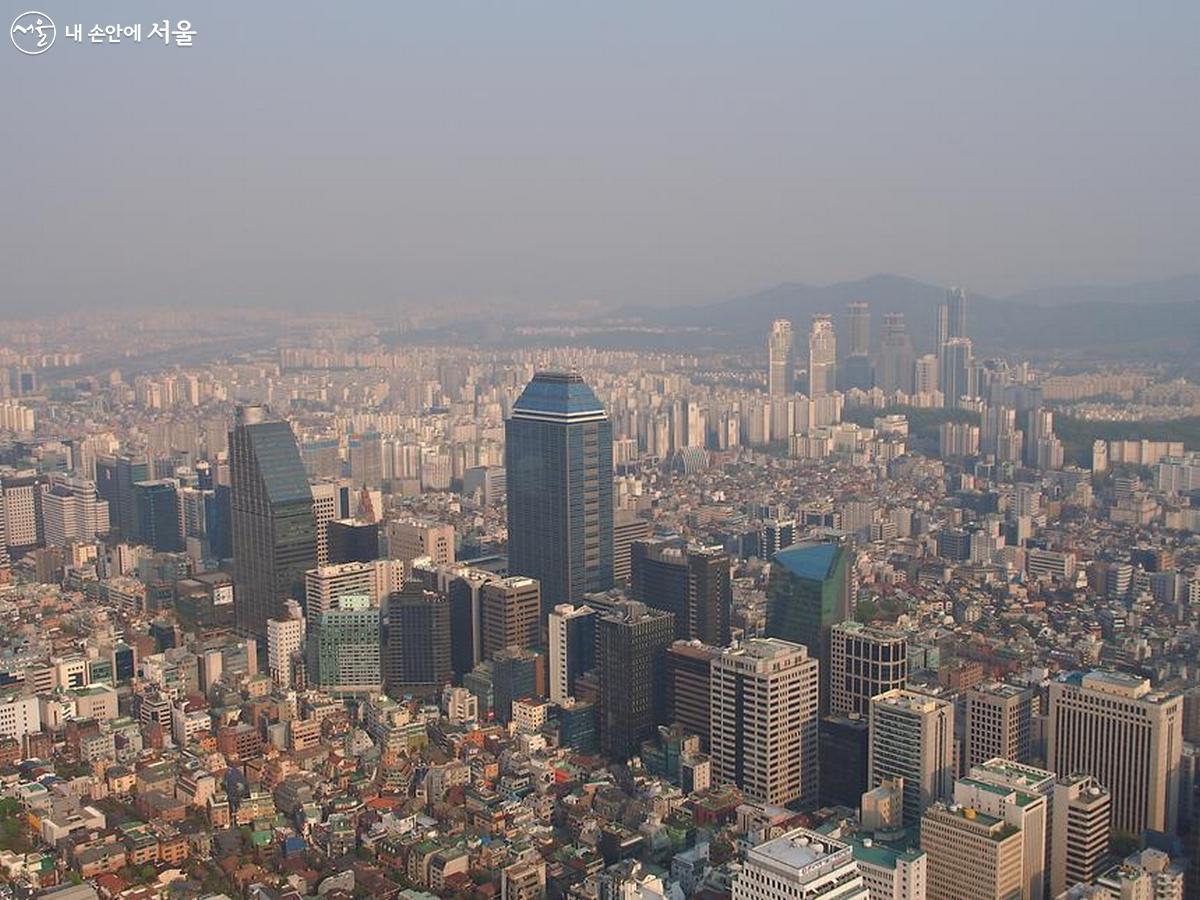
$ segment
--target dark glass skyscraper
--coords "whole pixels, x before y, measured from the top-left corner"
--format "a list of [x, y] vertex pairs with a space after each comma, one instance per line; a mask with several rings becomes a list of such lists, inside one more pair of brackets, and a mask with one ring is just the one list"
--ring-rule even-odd
[[394, 697], [407, 693], [434, 694], [452, 680], [451, 627], [450, 601], [445, 595], [427, 589], [418, 581], [410, 581], [401, 591], [392, 593], [386, 600], [382, 631], [382, 672], [385, 690]]
[[175, 482], [168, 479], [150, 481], [135, 482], [132, 490], [132, 504], [134, 512], [134, 533], [127, 536], [159, 551], [178, 551], [183, 549], [183, 542], [181, 538], [178, 499]]
[[613, 580], [613, 506], [611, 425], [602, 404], [577, 373], [538, 372], [517, 401], [506, 424], [507, 519], [509, 572], [539, 579], [541, 585], [542, 619], [559, 603], [582, 601], [584, 593], [608, 590]]
[[850, 545], [848, 537], [835, 540], [795, 544], [777, 552], [773, 557], [767, 592], [766, 635], [805, 645], [810, 654], [820, 660], [820, 707], [822, 714], [828, 711], [830, 700], [830, 634], [832, 626], [848, 619], [850, 612]]
[[649, 606], [675, 614], [676, 637], [682, 640], [698, 640], [711, 645], [724, 646], [730, 642], [730, 614], [732, 599], [729, 556], [720, 549], [688, 546], [681, 539], [647, 539], [634, 542], [631, 547], [631, 597]]
[[116, 531], [123, 540], [136, 540], [136, 516], [133, 499], [133, 484], [151, 479], [151, 468], [146, 459], [125, 455], [114, 457], [99, 457], [96, 462], [96, 482], [98, 495], [109, 502], [110, 514], [110, 530]]
[[665, 686], [665, 656], [674, 636], [674, 618], [671, 613], [649, 608], [635, 601], [623, 601], [597, 621], [598, 646], [597, 656], [600, 678], [600, 733], [602, 751], [612, 759], [626, 760], [636, 753], [641, 741], [651, 737], [656, 726], [666, 719]]
[[312, 495], [293, 432], [287, 422], [267, 421], [264, 407], [240, 407], [229, 440], [231, 491], [231, 515], [237, 627], [245, 633], [265, 636], [267, 619], [284, 617], [286, 599], [304, 600], [304, 572], [316, 565], [316, 527]]

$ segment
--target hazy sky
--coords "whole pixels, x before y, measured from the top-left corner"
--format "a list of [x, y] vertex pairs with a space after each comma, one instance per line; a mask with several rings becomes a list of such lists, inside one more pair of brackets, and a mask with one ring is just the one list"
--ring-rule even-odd
[[[3, 22], [35, 3], [60, 26], [57, 44], [37, 58], [0, 46], [3, 95], [0, 309], [115, 302], [226, 303], [293, 300], [305, 303], [453, 302], [672, 303], [725, 298], [785, 280], [822, 283], [887, 271], [997, 294], [1053, 283], [1128, 281], [1171, 276], [1200, 269], [1200, 2], [727, 3], [398, 0], [386, 3], [22, 1]], [[157, 17], [189, 18], [198, 33], [193, 46], [71, 43], [64, 25], [149, 23]]]

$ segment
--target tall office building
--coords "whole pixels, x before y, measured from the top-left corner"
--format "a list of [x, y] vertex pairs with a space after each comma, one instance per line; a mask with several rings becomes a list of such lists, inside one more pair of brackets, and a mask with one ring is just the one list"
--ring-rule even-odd
[[675, 615], [676, 637], [682, 640], [698, 640], [708, 644], [723, 646], [729, 643], [732, 594], [729, 557], [722, 549], [691, 546], [680, 540], [648, 539], [634, 542], [631, 548], [631, 597], [649, 606], [671, 612]]
[[968, 776], [955, 782], [954, 803], [1003, 820], [1020, 829], [1022, 836], [1022, 897], [1032, 900], [1044, 900], [1046, 894], [1050, 824], [1054, 777], [1050, 772], [1016, 764], [1007, 760], [995, 759], [970, 769]]
[[821, 719], [818, 732], [819, 746], [820, 806], [839, 805], [854, 808], [859, 807], [863, 796], [868, 790], [869, 752], [869, 726], [867, 718], [830, 715]]
[[1049, 896], [1055, 899], [1074, 884], [1091, 884], [1102, 871], [1108, 858], [1111, 836], [1111, 798], [1108, 790], [1092, 776], [1084, 772], [1058, 778], [1053, 787], [1050, 847]]
[[381, 439], [379, 433], [367, 433], [350, 435], [348, 443], [348, 452], [350, 467], [350, 477], [355, 488], [381, 488], [383, 471]]
[[613, 563], [614, 584], [619, 587], [628, 586], [631, 577], [632, 563], [632, 544], [636, 541], [651, 537], [651, 524], [649, 520], [641, 517], [634, 509], [617, 509], [614, 514]]
[[842, 390], [858, 389], [867, 391], [874, 386], [874, 370], [871, 353], [870, 326], [870, 308], [868, 302], [852, 302], [847, 305], [845, 357], [839, 373]]
[[815, 807], [818, 797], [818, 663], [802, 645], [772, 638], [753, 638], [727, 649], [712, 660], [710, 754], [715, 782], [736, 785], [753, 801], [774, 805], [794, 804]]
[[1149, 829], [1173, 834], [1178, 827], [1183, 745], [1182, 728], [1183, 704], [1181, 695], [1151, 690], [1149, 680], [1119, 672], [1068, 673], [1050, 684], [1047, 732], [1047, 765], [1058, 773], [1088, 772], [1111, 792], [1112, 827], [1138, 835]]
[[284, 617], [286, 599], [303, 601], [305, 572], [316, 565], [316, 527], [312, 495], [292, 430], [285, 421], [267, 421], [264, 407], [240, 407], [230, 435], [231, 519], [233, 537], [236, 621], [241, 631], [265, 637], [267, 619]]
[[324, 611], [314, 618], [310, 616], [307, 642], [309, 659], [307, 668], [311, 684], [332, 694], [364, 694], [377, 692], [382, 688], [380, 626], [381, 622], [380, 609], [372, 606], [367, 597], [342, 597], [338, 602], [337, 608]]
[[[68, 478], [55, 483], [41, 497], [44, 540], [47, 546], [66, 547], [74, 541], [94, 541], [96, 537], [109, 531], [109, 507], [107, 501], [99, 499], [94, 482], [86, 479]], [[4, 508], [0, 505], [0, 519]], [[0, 535], [0, 544], [5, 543]]]
[[794, 374], [795, 370], [794, 343], [792, 323], [785, 319], [778, 319], [773, 322], [768, 340], [768, 395], [772, 398], [784, 398], [794, 394]]
[[124, 540], [133, 540], [135, 532], [135, 517], [132, 494], [134, 483], [148, 480], [152, 477], [149, 462], [142, 456], [125, 454], [118, 456], [101, 456], [96, 459], [96, 483], [99, 496], [108, 502], [110, 511], [110, 527]]
[[967, 296], [964, 289], [956, 287], [949, 290], [943, 303], [939, 306], [938, 315], [936, 341], [938, 348], [951, 339], [968, 337], [967, 326]]
[[856, 835], [852, 842], [855, 860], [872, 900], [925, 900], [927, 880], [927, 855], [915, 847], [877, 842], [871, 837]]
[[999, 818], [972, 808], [956, 804], [949, 806], [939, 802], [928, 808], [920, 819], [920, 844], [927, 857], [927, 899], [932, 900], [1017, 900], [1024, 897], [1022, 880], [1023, 838], [1020, 829]]
[[330, 521], [326, 527], [327, 552], [329, 564], [337, 565], [352, 562], [371, 562], [380, 558], [380, 527], [378, 522], [368, 522], [353, 518]]
[[974, 687], [967, 691], [964, 738], [967, 767], [976, 766], [996, 757], [1026, 764], [1032, 757], [1032, 730], [1034, 703], [1036, 692], [1031, 688], [996, 682], [988, 682]]
[[732, 887], [732, 900], [869, 900], [873, 895], [869, 893], [849, 845], [822, 834], [804, 829], [795, 829], [749, 849], [744, 864], [734, 876]]
[[673, 616], [669, 613], [651, 609], [634, 601], [621, 601], [597, 621], [598, 642], [597, 647], [600, 688], [600, 734], [602, 751], [611, 759], [626, 760], [637, 752], [642, 741], [652, 736], [655, 728], [665, 717], [663, 681], [665, 673], [665, 653], [674, 636]]
[[698, 641], [674, 641], [666, 651], [664, 684], [665, 720], [670, 724], [678, 724], [688, 733], [699, 736], [703, 751], [709, 748], [711, 725], [711, 661], [722, 653], [721, 648], [703, 644]]
[[544, 679], [544, 658], [535, 651], [523, 648], [511, 647], [499, 651], [490, 662], [492, 677], [493, 708], [498, 721], [505, 725], [513, 719], [513, 702], [543, 694], [544, 688], [541, 683]]
[[759, 530], [759, 557], [768, 560], [772, 559], [776, 552], [792, 545], [795, 541], [796, 523], [794, 519], [767, 518], [763, 521]]
[[851, 581], [850, 561], [853, 550], [849, 538], [794, 544], [774, 554], [767, 589], [766, 635], [806, 645], [811, 655], [821, 662], [821, 713], [828, 712], [830, 696], [830, 633], [833, 626], [849, 618]]
[[903, 778], [903, 819], [905, 826], [915, 825], [926, 808], [935, 801], [949, 798], [955, 769], [953, 744], [954, 710], [953, 703], [908, 690], [893, 690], [871, 699], [869, 711], [869, 783], [872, 788], [880, 785], [884, 779]]
[[455, 562], [455, 531], [453, 526], [449, 524], [415, 520], [395, 520], [388, 523], [385, 530], [389, 556], [393, 558], [408, 561], [421, 557], [428, 557], [434, 564], [441, 565]]
[[558, 603], [581, 601], [585, 593], [608, 590], [613, 581], [613, 489], [611, 425], [603, 406], [578, 373], [543, 372], [536, 374], [517, 401], [506, 424], [508, 557], [510, 572], [535, 578], [540, 582], [544, 616]]
[[184, 548], [180, 530], [180, 516], [176, 482], [169, 479], [156, 480], [136, 482], [132, 489], [132, 500], [134, 512], [134, 528], [133, 539], [158, 551], [174, 552]]
[[971, 341], [967, 338], [954, 337], [942, 344], [938, 359], [939, 386], [943, 396], [944, 405], [948, 408], [961, 407], [963, 398], [973, 397], [977, 391], [977, 386], [974, 382], [974, 361]]
[[399, 590], [404, 582], [403, 567], [395, 560], [378, 560], [371, 562], [352, 562], [335, 565], [320, 566], [305, 572], [306, 613], [312, 617], [336, 606], [336, 601], [343, 596], [367, 596], [375, 607], [381, 605], [381, 600], [394, 590]]
[[907, 332], [903, 313], [884, 313], [881, 330], [879, 354], [875, 369], [875, 384], [888, 395], [898, 391], [911, 394], [914, 389], [914, 364], [915, 358], [911, 340]]
[[381, 656], [382, 678], [385, 690], [394, 697], [410, 693], [428, 696], [439, 693], [453, 678], [451, 651], [451, 616], [449, 600], [444, 594], [427, 589], [416, 580], [389, 595], [385, 603], [381, 628], [382, 652]]
[[322, 567], [330, 562], [328, 551], [328, 527], [331, 522], [348, 518], [351, 514], [351, 498], [353, 493], [350, 480], [337, 477], [329, 476], [317, 478], [311, 482], [310, 489], [313, 499], [313, 509], [316, 537], [316, 564]]
[[520, 576], [491, 579], [480, 587], [483, 651], [484, 657], [491, 657], [500, 650], [509, 647], [533, 649], [543, 645], [541, 634], [541, 589], [536, 579]]
[[303, 611], [296, 601], [290, 599], [286, 604], [285, 617], [277, 619], [269, 619], [267, 623], [267, 649], [268, 673], [276, 687], [286, 689], [296, 687], [297, 662], [304, 646], [306, 623]]
[[869, 711], [870, 699], [878, 694], [905, 687], [908, 673], [907, 652], [907, 637], [903, 634], [865, 625], [851, 620], [834, 625], [831, 630], [830, 667], [830, 713], [835, 716], [866, 715]]
[[809, 340], [809, 396], [813, 398], [820, 397], [833, 392], [836, 388], [837, 347], [836, 334], [831, 315], [819, 314], [813, 317]]
[[574, 695], [575, 682], [579, 675], [595, 667], [596, 630], [597, 612], [587, 605], [560, 604], [553, 609], [549, 617], [548, 631], [549, 661], [549, 695], [552, 702], [561, 705]]

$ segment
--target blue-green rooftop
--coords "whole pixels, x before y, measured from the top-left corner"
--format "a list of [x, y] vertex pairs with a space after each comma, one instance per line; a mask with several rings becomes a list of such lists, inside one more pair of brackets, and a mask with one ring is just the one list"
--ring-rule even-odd
[[837, 543], [805, 543], [795, 544], [779, 551], [773, 556], [773, 561], [785, 567], [789, 572], [797, 577], [809, 580], [820, 581], [828, 577], [837, 559], [841, 548]]

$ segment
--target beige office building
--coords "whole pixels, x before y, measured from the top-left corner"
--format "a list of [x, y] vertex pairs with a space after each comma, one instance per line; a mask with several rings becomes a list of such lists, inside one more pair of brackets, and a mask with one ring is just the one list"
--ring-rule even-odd
[[410, 562], [419, 557], [428, 557], [436, 566], [455, 562], [455, 532], [452, 525], [422, 521], [388, 521], [385, 530], [389, 556], [398, 559]]
[[869, 741], [868, 764], [869, 788], [877, 787], [886, 779], [903, 778], [905, 826], [916, 824], [924, 810], [935, 801], [949, 798], [953, 786], [954, 764], [953, 730], [955, 710], [950, 702], [913, 691], [897, 689], [872, 697], [869, 710]]
[[1048, 767], [1059, 773], [1087, 772], [1095, 777], [1111, 794], [1112, 828], [1137, 834], [1150, 830], [1174, 833], [1178, 826], [1183, 742], [1183, 696], [1152, 690], [1148, 679], [1120, 673], [1099, 672], [1066, 674], [1050, 684], [1049, 716], [1047, 725]]
[[804, 646], [774, 638], [753, 638], [727, 649], [712, 659], [710, 695], [711, 736], [710, 751], [714, 783], [736, 784], [752, 801], [776, 805], [816, 803], [818, 785], [818, 664]]
[[1021, 829], [1001, 818], [989, 815], [974, 808], [936, 803], [928, 808], [921, 817], [920, 844], [927, 857], [927, 900], [1016, 900], [1023, 897], [1022, 871], [1023, 842]]
[[1098, 877], [1109, 850], [1111, 835], [1111, 798], [1108, 791], [1093, 776], [1080, 773], [1058, 779], [1054, 785], [1052, 825], [1050, 844], [1050, 897], [1057, 897], [1075, 884], [1090, 884]]
[[964, 737], [967, 768], [979, 765], [991, 759], [999, 758], [1023, 763], [1030, 759], [1034, 692], [1031, 688], [996, 682], [985, 682], [967, 691], [965, 720], [966, 732]]

